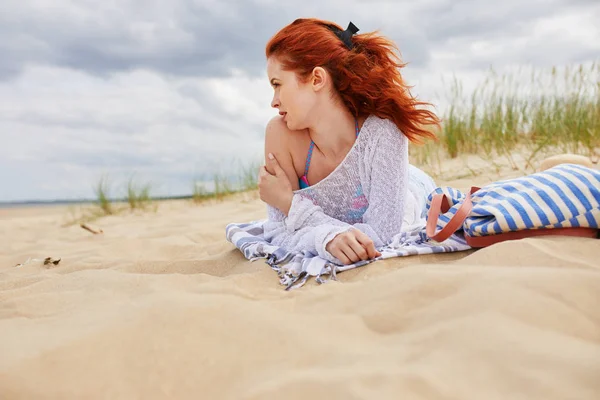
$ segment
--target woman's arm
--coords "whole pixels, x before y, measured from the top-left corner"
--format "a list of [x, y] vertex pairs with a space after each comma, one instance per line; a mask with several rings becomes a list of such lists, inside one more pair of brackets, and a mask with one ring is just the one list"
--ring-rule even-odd
[[296, 172], [290, 150], [291, 148], [291, 135], [294, 133], [290, 131], [284, 121], [278, 115], [270, 120], [266, 127], [265, 134], [265, 165], [269, 174], [276, 175], [268, 158], [268, 154], [272, 153], [287, 176], [292, 186], [292, 190], [299, 190], [299, 179]]

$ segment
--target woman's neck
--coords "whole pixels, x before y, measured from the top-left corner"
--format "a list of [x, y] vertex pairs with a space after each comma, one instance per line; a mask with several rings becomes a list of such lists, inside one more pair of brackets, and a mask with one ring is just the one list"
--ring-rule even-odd
[[338, 106], [325, 109], [316, 114], [312, 125], [309, 129], [309, 133], [311, 138], [320, 152], [327, 158], [337, 162], [342, 160], [346, 155], [354, 143], [356, 136], [356, 128], [354, 116], [343, 106]]

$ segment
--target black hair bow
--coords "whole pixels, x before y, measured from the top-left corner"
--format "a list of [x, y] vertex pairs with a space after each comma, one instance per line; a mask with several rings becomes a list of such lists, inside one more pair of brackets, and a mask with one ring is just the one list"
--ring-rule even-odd
[[351, 21], [345, 31], [341, 31], [341, 30], [334, 27], [330, 27], [330, 28], [340, 39], [345, 44], [347, 48], [351, 50], [353, 48], [353, 44], [351, 40], [352, 36], [358, 32], [359, 30]]

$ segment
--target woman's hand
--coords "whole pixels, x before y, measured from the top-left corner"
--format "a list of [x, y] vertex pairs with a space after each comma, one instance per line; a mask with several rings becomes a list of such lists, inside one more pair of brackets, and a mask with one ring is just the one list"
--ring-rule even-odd
[[326, 250], [335, 257], [342, 261], [344, 265], [352, 264], [362, 260], [366, 260], [381, 256], [381, 253], [376, 250], [374, 243], [366, 234], [356, 229], [353, 229], [337, 235], [326, 246]]
[[260, 169], [258, 179], [258, 186], [260, 199], [266, 203], [278, 209], [287, 216], [291, 206], [293, 195], [293, 191], [292, 186], [286, 174], [277, 161], [273, 154], [269, 153], [268, 157], [268, 161], [269, 168], [275, 173], [271, 174], [264, 165]]

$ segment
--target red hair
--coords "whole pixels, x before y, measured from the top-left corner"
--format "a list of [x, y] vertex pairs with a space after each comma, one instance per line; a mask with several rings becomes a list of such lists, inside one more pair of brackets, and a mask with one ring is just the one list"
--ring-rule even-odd
[[424, 138], [435, 138], [435, 134], [423, 126], [430, 125], [439, 126], [439, 120], [433, 112], [417, 107], [431, 104], [417, 101], [409, 92], [410, 87], [404, 82], [399, 70], [405, 66], [394, 52], [397, 48], [393, 42], [375, 33], [358, 34], [352, 37], [353, 49], [349, 50], [344, 43], [331, 29], [343, 30], [340, 26], [330, 22], [312, 18], [296, 20], [282, 29], [270, 39], [266, 47], [266, 58], [273, 56], [280, 61], [285, 69], [295, 71], [301, 80], [306, 80], [316, 66], [321, 66], [331, 74], [334, 87], [349, 110], [357, 117], [364, 117], [373, 114], [381, 118], [392, 120], [411, 142], [422, 142]]

